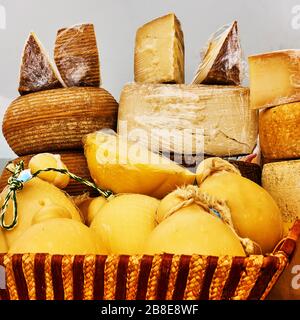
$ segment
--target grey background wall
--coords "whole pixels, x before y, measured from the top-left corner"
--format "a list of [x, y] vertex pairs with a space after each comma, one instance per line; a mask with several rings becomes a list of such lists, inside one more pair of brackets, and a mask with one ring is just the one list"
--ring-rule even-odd
[[[207, 1], [195, 0], [71, 0], [0, 0], [0, 123], [8, 103], [17, 96], [18, 75], [21, 56], [24, 43], [30, 31], [35, 31], [46, 48], [52, 53], [57, 29], [82, 22], [91, 22], [95, 25], [100, 53], [103, 87], [107, 89], [118, 99], [122, 87], [125, 83], [133, 80], [133, 56], [135, 32], [138, 27], [151, 19], [170, 12], [175, 12], [181, 22], [185, 37], [186, 53], [186, 82], [191, 81], [199, 60], [200, 47], [204, 46], [210, 34], [223, 25], [235, 19], [238, 20], [242, 44], [245, 56], [261, 52], [289, 48], [300, 48], [300, 0], [211, 0]], [[14, 156], [0, 133], [0, 159], [6, 159]]]

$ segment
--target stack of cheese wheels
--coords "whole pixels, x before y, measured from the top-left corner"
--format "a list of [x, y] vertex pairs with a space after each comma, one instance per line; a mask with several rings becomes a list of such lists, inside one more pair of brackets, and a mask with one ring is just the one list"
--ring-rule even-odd
[[[51, 62], [36, 35], [31, 33], [26, 43], [23, 54], [20, 75], [19, 91], [21, 96], [14, 100], [8, 108], [3, 118], [3, 133], [12, 150], [20, 157], [14, 161], [24, 160], [26, 166], [33, 154], [49, 152], [60, 155], [67, 168], [74, 173], [85, 178], [90, 178], [83, 152], [82, 140], [83, 136], [91, 132], [105, 128], [116, 129], [118, 104], [111, 94], [104, 89], [99, 87], [101, 85], [99, 57], [93, 24], [84, 24], [59, 30], [57, 35], [54, 52], [54, 56], [57, 68]], [[72, 181], [66, 190], [72, 195], [80, 193], [79, 184]], [[7, 174], [3, 172], [0, 182], [1, 191], [7, 182]]]
[[263, 185], [270, 193], [276, 201], [282, 212], [287, 232], [294, 220], [299, 217], [300, 207], [300, 194], [299, 190], [300, 172], [300, 72], [300, 50], [283, 50], [253, 56], [249, 57], [250, 73], [250, 104], [252, 109], [262, 109], [259, 114], [259, 136], [261, 149], [265, 165], [264, 164], [262, 177]]
[[[257, 141], [258, 129], [258, 111], [249, 109], [249, 89], [241, 86], [241, 52], [236, 21], [225, 27], [210, 39], [211, 44], [192, 84], [184, 84], [184, 39], [179, 20], [174, 14], [169, 14], [149, 22], [138, 29], [136, 35], [134, 69], [135, 82], [125, 85], [121, 93], [118, 117], [118, 133], [122, 136], [127, 136], [129, 140], [137, 141], [155, 152], [159, 152], [194, 171], [198, 164], [205, 156], [236, 157], [252, 153]], [[259, 166], [253, 166], [253, 172], [260, 170]], [[227, 60], [230, 60], [230, 68]]]

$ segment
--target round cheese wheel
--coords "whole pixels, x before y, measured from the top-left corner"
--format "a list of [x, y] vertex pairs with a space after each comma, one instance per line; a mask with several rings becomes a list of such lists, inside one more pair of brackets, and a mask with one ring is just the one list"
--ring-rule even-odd
[[299, 101], [294, 103], [284, 104], [279, 106], [267, 109], [261, 112], [259, 116], [259, 133], [261, 149], [264, 157], [268, 159], [285, 159], [300, 158], [300, 105]]

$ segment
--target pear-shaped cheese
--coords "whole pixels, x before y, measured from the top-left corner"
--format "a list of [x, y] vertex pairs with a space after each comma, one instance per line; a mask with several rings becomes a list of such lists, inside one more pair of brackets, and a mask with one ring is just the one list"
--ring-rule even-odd
[[36, 35], [32, 32], [30, 34], [25, 46], [23, 54], [20, 72], [19, 92], [21, 95], [25, 94], [38, 91], [58, 88], [63, 87], [59, 80], [59, 77], [56, 72], [46, 52], [42, 46]]
[[235, 20], [234, 22], [219, 29], [210, 39], [202, 61], [193, 80], [193, 84], [211, 84], [234, 85], [240, 85], [241, 79], [242, 55], [238, 32], [237, 22]]
[[95, 235], [89, 228], [80, 222], [69, 219], [60, 218], [58, 219], [52, 219], [34, 225], [27, 229], [12, 245], [9, 249], [9, 252], [14, 254], [19, 253], [40, 253], [59, 254], [64, 255], [68, 254], [75, 255], [98, 254], [104, 254], [106, 253], [102, 248]]
[[[78, 210], [71, 199], [62, 191], [53, 185], [38, 178], [35, 178], [25, 183], [23, 189], [17, 192], [18, 216], [18, 224], [11, 230], [5, 230], [5, 236], [9, 247], [18, 237], [34, 223], [43, 219], [39, 216], [37, 219], [37, 214], [42, 210], [47, 213], [47, 217], [49, 218], [49, 211], [53, 213], [53, 218], [57, 218], [56, 210], [44, 210], [49, 207], [53, 209], [53, 206], [63, 208], [65, 212], [69, 213], [70, 217], [75, 220], [82, 221]], [[12, 201], [10, 201], [5, 219], [7, 225], [12, 220], [13, 214], [13, 206]], [[7, 188], [3, 190], [0, 196], [0, 205], [3, 204], [7, 192]]]
[[152, 152], [139, 144], [130, 142], [120, 136], [109, 134], [102, 132], [98, 132], [87, 135], [84, 139], [84, 148], [90, 172], [93, 179], [98, 186], [104, 189], [108, 189], [116, 193], [138, 193], [158, 198], [161, 198], [178, 187], [187, 184], [193, 184], [195, 177], [193, 173], [170, 160]]

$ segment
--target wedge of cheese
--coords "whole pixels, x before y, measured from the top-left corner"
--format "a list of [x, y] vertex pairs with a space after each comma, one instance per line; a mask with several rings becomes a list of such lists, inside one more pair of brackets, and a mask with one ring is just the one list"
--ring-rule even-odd
[[181, 154], [203, 154], [225, 156], [251, 153], [256, 143], [258, 131], [258, 118], [257, 111], [249, 109], [249, 90], [243, 87], [231, 86], [185, 85], [141, 84], [126, 84], [121, 94], [118, 117], [118, 131], [121, 136], [126, 129], [128, 135], [136, 136], [142, 144], [149, 146], [157, 152]]
[[22, 95], [29, 93], [43, 90], [59, 88], [62, 87], [59, 77], [54, 68], [47, 54], [35, 33], [31, 32], [27, 40], [23, 53], [20, 71], [19, 88], [19, 93]]
[[300, 160], [295, 160], [293, 161], [288, 161], [269, 163], [264, 165], [263, 169], [262, 178], [262, 182], [263, 186], [271, 195], [276, 202], [280, 209], [282, 214], [284, 224], [285, 234], [286, 234], [297, 218], [298, 219], [300, 216]]
[[156, 19], [144, 25], [137, 30], [135, 46], [134, 67], [135, 82], [158, 83], [184, 83], [184, 41], [183, 34], [180, 23], [175, 14], [172, 13]]
[[282, 50], [249, 57], [250, 90], [250, 100], [251, 108], [256, 109], [274, 106], [294, 102], [300, 101], [300, 50]]
[[60, 29], [57, 33], [54, 52], [55, 61], [62, 78], [67, 87], [78, 86], [89, 86], [98, 87], [101, 85], [99, 56], [95, 33], [93, 24], [82, 24], [67, 28]]
[[300, 102], [293, 103], [290, 103], [267, 109], [259, 113], [259, 128], [260, 144], [263, 155], [265, 158], [270, 160], [277, 159], [289, 159], [300, 158]]
[[221, 28], [214, 34], [211, 37], [204, 52], [202, 61], [192, 82], [192, 83], [197, 84], [206, 84], [241, 85], [242, 54], [238, 32], [237, 20], [234, 22]]

